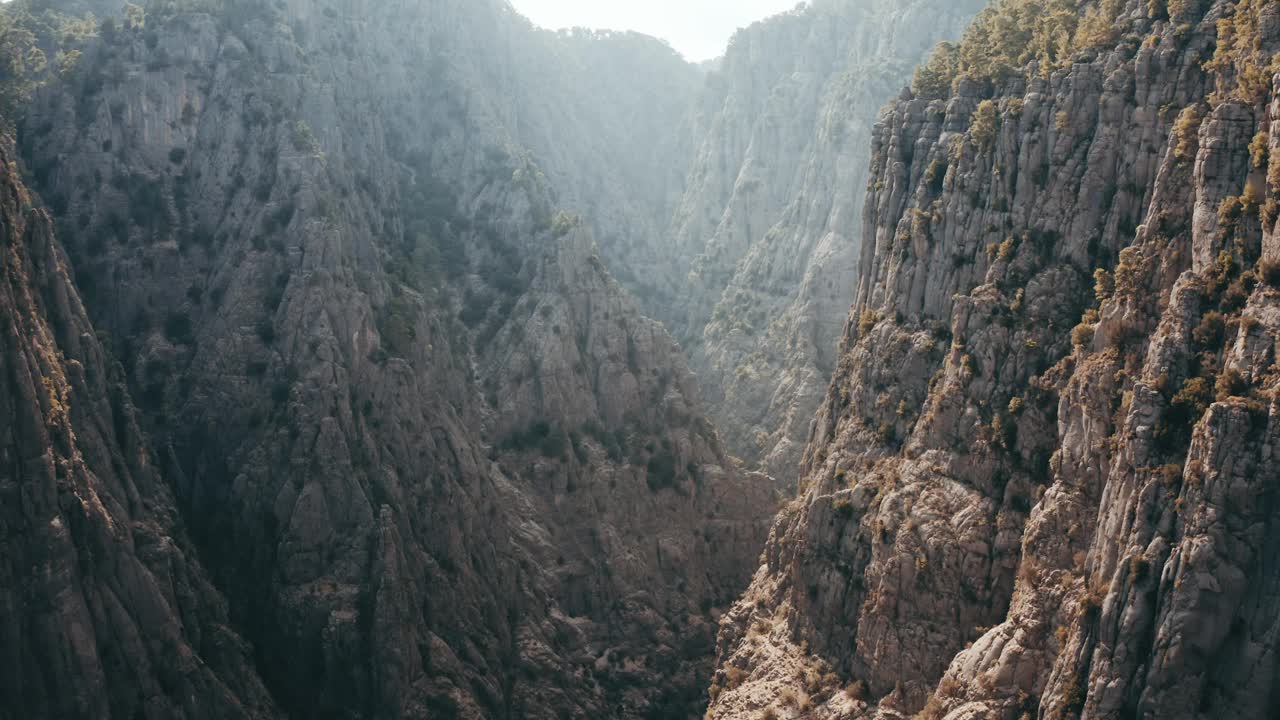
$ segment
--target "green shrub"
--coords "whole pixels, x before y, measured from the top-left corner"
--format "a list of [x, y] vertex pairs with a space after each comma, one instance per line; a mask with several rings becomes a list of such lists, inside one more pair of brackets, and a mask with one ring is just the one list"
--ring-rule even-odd
[[930, 162], [926, 170], [924, 179], [931, 192], [937, 193], [942, 189], [945, 179], [948, 166], [944, 159], [940, 158], [936, 158]]
[[1273, 287], [1280, 287], [1280, 261], [1271, 260], [1269, 261], [1264, 260], [1259, 265], [1259, 270], [1258, 274], [1264, 283]]
[[1215, 399], [1220, 402], [1224, 401], [1230, 398], [1243, 396], [1249, 386], [1241, 373], [1233, 369], [1229, 369], [1218, 375], [1215, 385]]
[[566, 459], [569, 442], [568, 434], [561, 428], [557, 427], [548, 431], [539, 444], [539, 449], [543, 456], [553, 459], [558, 459], [562, 460]]
[[193, 326], [190, 316], [185, 312], [180, 311], [168, 314], [164, 324], [164, 335], [171, 341], [178, 344], [189, 344], [193, 339]]
[[607, 430], [595, 420], [590, 420], [583, 427], [583, 432], [599, 443], [604, 448], [609, 459], [614, 462], [620, 461], [625, 456], [626, 438], [625, 431], [620, 428], [612, 432]]
[[1095, 283], [1095, 296], [1100, 303], [1110, 298], [1115, 293], [1115, 279], [1105, 268], [1097, 268], [1094, 273]]
[[937, 46], [928, 60], [914, 71], [912, 87], [916, 96], [925, 100], [944, 99], [950, 97], [953, 91], [953, 84], [959, 72], [958, 51], [956, 46], [948, 42], [942, 42]]
[[1073, 346], [1080, 347], [1087, 347], [1092, 343], [1095, 333], [1095, 326], [1087, 323], [1081, 323], [1074, 328], [1072, 332], [1072, 340]]
[[385, 350], [391, 355], [397, 357], [407, 357], [416, 340], [416, 305], [404, 295], [393, 297], [378, 313], [378, 329]]
[[1042, 75], [1067, 65], [1073, 53], [1114, 43], [1114, 23], [1123, 7], [1123, 0], [1102, 0], [1081, 10], [1076, 0], [995, 0], [973, 20], [957, 47], [959, 75], [995, 83], [1020, 74], [1030, 61], [1037, 60]]
[[293, 218], [296, 211], [296, 203], [291, 199], [281, 204], [281, 206], [267, 215], [264, 219], [263, 228], [267, 234], [272, 234], [288, 227]]
[[650, 490], [655, 492], [675, 486], [678, 478], [677, 473], [677, 466], [675, 458], [671, 452], [664, 448], [653, 455], [649, 460], [646, 467], [647, 473], [646, 479]]
[[978, 105], [971, 120], [970, 133], [974, 143], [979, 149], [985, 152], [990, 150], [993, 146], [999, 130], [999, 121], [998, 108], [992, 100], [983, 100]]
[[574, 431], [569, 434], [570, 443], [575, 457], [579, 464], [586, 464], [590, 459], [588, 451], [581, 433], [577, 431]]
[[858, 333], [858, 337], [866, 337], [881, 319], [880, 313], [869, 309], [864, 311], [860, 314], [857, 326]]
[[260, 340], [266, 345], [270, 345], [274, 342], [276, 335], [274, 325], [269, 321], [261, 321], [256, 327], [256, 333]]
[[1175, 464], [1167, 464], [1160, 468], [1159, 473], [1162, 483], [1168, 487], [1174, 487], [1180, 482], [1183, 476], [1183, 469], [1181, 465]]
[[1174, 153], [1176, 159], [1190, 159], [1198, 148], [1198, 133], [1203, 117], [1203, 113], [1199, 105], [1191, 105], [1183, 109], [1176, 120], [1173, 129], [1173, 135], [1177, 141]]
[[485, 292], [478, 293], [468, 289], [464, 298], [463, 307], [459, 313], [459, 319], [469, 328], [473, 329], [479, 326], [486, 318], [494, 300], [493, 296]]
[[1200, 348], [1217, 348], [1221, 343], [1225, 334], [1226, 324], [1225, 318], [1220, 312], [1210, 311], [1203, 316], [1199, 324], [1193, 331], [1193, 339]]
[[273, 384], [271, 394], [272, 400], [275, 405], [281, 405], [287, 401], [291, 393], [291, 384], [286, 381], [279, 381]]
[[1206, 379], [1200, 377], [1196, 377], [1188, 380], [1174, 397], [1171, 402], [1173, 407], [1178, 410], [1182, 420], [1194, 422], [1206, 412], [1213, 398], [1213, 394]]

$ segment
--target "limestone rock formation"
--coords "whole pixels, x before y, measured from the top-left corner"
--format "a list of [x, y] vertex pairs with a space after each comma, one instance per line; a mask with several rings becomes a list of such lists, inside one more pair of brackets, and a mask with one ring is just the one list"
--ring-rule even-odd
[[720, 69], [710, 74], [691, 123], [696, 153], [669, 234], [676, 267], [671, 282], [673, 299], [644, 305], [682, 338], [713, 414], [731, 450], [791, 487], [811, 422], [836, 364], [836, 351], [856, 276], [861, 212], [869, 162], [870, 132], [880, 108], [908, 82], [913, 68], [939, 40], [958, 38], [965, 23], [982, 6], [981, 2], [821, 0], [752, 26], [735, 35]]
[[[563, 36], [534, 30], [504, 2], [461, 0], [331, 3], [297, 0], [273, 5], [229, 0], [218, 3], [156, 2], [141, 21], [116, 22], [82, 48], [82, 61], [39, 93], [22, 123], [21, 146], [32, 177], [51, 209], [91, 316], [119, 358], [201, 559], [229, 601], [230, 621], [254, 647], [255, 666], [282, 712], [301, 717], [693, 717], [704, 708], [718, 612], [746, 586], [776, 504], [767, 478], [739, 471], [701, 411], [692, 377], [667, 333], [637, 310], [598, 255], [589, 225], [560, 209], [577, 190], [556, 180], [571, 173], [587, 187], [613, 132], [602, 115], [655, 106], [638, 86], [627, 104], [576, 117], [577, 105], [599, 89], [538, 85], [542, 73], [570, 81], [602, 66], [591, 54], [672, 56], [656, 42], [624, 36]], [[573, 154], [556, 142], [593, 131]]]
[[0, 282], [0, 372], [6, 391], [0, 395], [0, 563], [0, 653], [6, 669], [0, 681], [0, 718], [77, 717], [269, 718], [279, 716], [252, 665], [252, 649], [229, 624], [226, 604], [197, 561], [172, 495], [137, 424], [119, 368], [97, 339], [71, 280], [67, 260], [54, 240], [52, 222], [23, 186], [8, 140], [0, 142], [0, 241], [3, 245], [3, 278]]
[[[37, 38], [56, 61], [19, 119], [15, 150], [0, 146], [0, 241], [3, 245], [0, 423], [0, 718], [690, 718], [1181, 719], [1269, 718], [1280, 686], [1277, 453], [1280, 328], [1280, 5], [1263, 0], [994, 0], [979, 14], [979, 0], [820, 0], [741, 32], [723, 61], [697, 68], [643, 35], [535, 29], [503, 0], [157, 0], [122, 11], [110, 0], [23, 0], [41, 8], [112, 16], [95, 34]], [[798, 494], [776, 515], [776, 480], [744, 469], [759, 466], [785, 482], [799, 470]], [[978, 14], [958, 44], [926, 52]]]
[[845, 329], [841, 358], [805, 454], [803, 492], [779, 517], [754, 584], [723, 623], [710, 718], [752, 717], [771, 708], [776, 717], [1071, 718], [1260, 718], [1270, 716], [1280, 676], [1275, 633], [1278, 571], [1268, 559], [1280, 536], [1276, 500], [1276, 306], [1280, 273], [1274, 241], [1280, 174], [1272, 121], [1277, 112], [1274, 55], [1280, 47], [1280, 10], [1269, 1], [1059, 3], [1055, 15], [1038, 3], [1001, 0], [979, 17], [956, 53], [936, 58], [916, 97], [902, 98], [876, 126], [857, 298]]

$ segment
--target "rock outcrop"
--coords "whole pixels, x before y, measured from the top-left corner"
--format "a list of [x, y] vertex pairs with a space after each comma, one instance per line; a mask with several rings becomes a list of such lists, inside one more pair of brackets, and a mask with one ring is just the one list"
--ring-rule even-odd
[[912, 96], [898, 101], [876, 126], [857, 297], [845, 329], [841, 357], [804, 457], [802, 494], [779, 517], [754, 584], [722, 624], [711, 718], [740, 718], [769, 709], [778, 717], [1071, 718], [1262, 718], [1270, 715], [1280, 674], [1275, 630], [1278, 572], [1268, 559], [1280, 538], [1276, 500], [1276, 304], [1280, 296], [1280, 266], [1274, 239], [1280, 181], [1273, 56], [1280, 47], [1280, 12], [1269, 1], [1028, 3], [1002, 0], [981, 14], [956, 52], [934, 57]]
[[[231, 624], [253, 645], [256, 668], [282, 712], [299, 717], [692, 717], [704, 708], [718, 611], [740, 593], [756, 563], [775, 500], [767, 479], [738, 470], [700, 409], [692, 376], [666, 331], [640, 314], [598, 256], [590, 227], [610, 217], [565, 203], [594, 180], [582, 169], [613, 142], [603, 114], [662, 109], [642, 83], [626, 105], [574, 115], [594, 90], [571, 82], [605, 66], [595, 52], [627, 67], [626, 50], [675, 57], [655, 42], [628, 36], [564, 36], [538, 31], [497, 1], [154, 3], [145, 17], [105, 26], [76, 67], [39, 94], [22, 124], [21, 145], [32, 176], [51, 209], [91, 316], [119, 358], [201, 559], [228, 600]], [[546, 73], [573, 87], [534, 83]], [[586, 223], [559, 209], [581, 209]]]
[[0, 681], [0, 718], [78, 717], [273, 718], [279, 714], [253, 668], [252, 649], [229, 625], [226, 604], [197, 561], [172, 495], [137, 424], [120, 369], [96, 337], [71, 280], [67, 261], [54, 239], [52, 222], [24, 188], [8, 140], [0, 142], [0, 241], [3, 247], [3, 271], [0, 283], [0, 373], [6, 390], [0, 396], [0, 650], [6, 669]]

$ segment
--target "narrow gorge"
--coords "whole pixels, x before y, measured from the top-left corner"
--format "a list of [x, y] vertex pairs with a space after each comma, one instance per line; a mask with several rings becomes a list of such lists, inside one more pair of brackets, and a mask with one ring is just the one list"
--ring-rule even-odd
[[0, 659], [0, 720], [288, 718], [846, 720], [1265, 720], [1280, 706], [1280, 405], [1280, 134], [1280, 2], [1260, 0], [813, 0], [739, 30], [716, 62], [692, 63], [662, 41], [634, 32], [540, 29], [503, 0], [16, 0], [0, 5], [0, 320]]

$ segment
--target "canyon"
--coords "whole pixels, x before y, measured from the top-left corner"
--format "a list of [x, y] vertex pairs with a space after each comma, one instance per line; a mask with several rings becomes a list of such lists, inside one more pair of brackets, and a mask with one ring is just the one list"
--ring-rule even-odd
[[0, 240], [4, 245], [0, 363], [0, 637], [0, 718], [760, 718], [976, 720], [1269, 717], [1280, 692], [1276, 385], [1280, 382], [1280, 143], [1270, 121], [1279, 111], [1280, 5], [1266, 0], [816, 0], [738, 31], [719, 62], [693, 65], [660, 41], [636, 33], [538, 29], [502, 0], [151, 0], [16, 0], [0, 9]]

